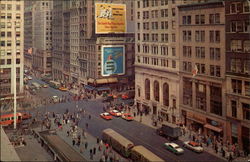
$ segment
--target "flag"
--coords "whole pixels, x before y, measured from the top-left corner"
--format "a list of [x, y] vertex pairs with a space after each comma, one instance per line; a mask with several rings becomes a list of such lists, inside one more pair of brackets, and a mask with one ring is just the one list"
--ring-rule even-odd
[[197, 65], [195, 65], [193, 70], [192, 71], [193, 78], [194, 77], [197, 75], [198, 71]]
[[28, 50], [28, 54], [30, 54], [31, 56], [32, 52], [32, 48], [29, 48]]

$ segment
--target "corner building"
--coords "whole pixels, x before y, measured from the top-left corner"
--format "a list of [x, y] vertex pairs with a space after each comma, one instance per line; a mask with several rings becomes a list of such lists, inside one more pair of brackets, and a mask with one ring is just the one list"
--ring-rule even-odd
[[[226, 90], [225, 77], [225, 10], [223, 1], [209, 2], [185, 5], [183, 5], [178, 7], [179, 11], [179, 27], [178, 31], [180, 34], [179, 38], [180, 60], [180, 107], [182, 122], [190, 129], [207, 136], [215, 136], [226, 141], [226, 98], [225, 94]], [[198, 75], [192, 75], [196, 71]]]
[[237, 0], [229, 0], [225, 1], [226, 21], [226, 70], [227, 90], [226, 94], [227, 98], [227, 134], [228, 140], [233, 144], [238, 144], [240, 150], [242, 150], [249, 155], [250, 151], [250, 1], [246, 0], [241, 1]]
[[[19, 0], [15, 1], [7, 1], [1, 0], [0, 3], [0, 32], [0, 106], [6, 102], [9, 103], [13, 97], [14, 89], [13, 83], [15, 78], [16, 79], [17, 99], [23, 96], [23, 80], [24, 72], [23, 68], [24, 64], [24, 57], [23, 53], [24, 41], [24, 2]], [[14, 65], [13, 67], [14, 61], [16, 64], [16, 78], [14, 76]]]

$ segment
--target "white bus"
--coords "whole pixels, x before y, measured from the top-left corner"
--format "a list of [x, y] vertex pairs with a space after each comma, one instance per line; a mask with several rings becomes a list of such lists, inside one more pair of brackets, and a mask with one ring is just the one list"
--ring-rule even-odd
[[113, 147], [111, 148], [113, 148], [124, 156], [129, 158], [131, 149], [134, 145], [133, 142], [132, 142], [121, 135], [112, 129], [108, 128], [104, 130], [103, 131], [102, 137], [104, 142], [107, 143]]
[[143, 146], [139, 145], [134, 147], [133, 147], [131, 151], [131, 158], [133, 161], [148, 162], [163, 162], [165, 161], [153, 153]]

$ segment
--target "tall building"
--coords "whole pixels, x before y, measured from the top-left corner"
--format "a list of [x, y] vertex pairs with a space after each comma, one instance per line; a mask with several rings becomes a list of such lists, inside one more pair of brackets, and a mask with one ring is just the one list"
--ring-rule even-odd
[[33, 7], [34, 1], [24, 1], [24, 64], [25, 62], [24, 67], [28, 69], [32, 69], [33, 59], [32, 55], [33, 41]]
[[54, 1], [53, 6], [53, 10], [52, 31], [52, 40], [53, 38], [52, 45], [53, 49], [52, 50], [52, 72], [53, 80], [57, 80], [58, 81], [63, 82], [63, 84], [68, 84], [70, 81], [70, 11], [69, 9], [70, 5], [70, 1]]
[[179, 13], [179, 27], [178, 31], [180, 35], [179, 37], [180, 61], [180, 107], [182, 120], [187, 127], [208, 136], [212, 135], [226, 139], [226, 98], [225, 94], [226, 90], [225, 77], [225, 12], [224, 3], [221, 1], [208, 2], [209, 2], [183, 5], [178, 7]]
[[52, 27], [51, 23], [52, 21], [52, 17], [53, 1], [37, 1], [34, 3], [33, 14], [33, 43], [33, 69], [37, 71], [39, 74], [46, 75], [51, 75], [52, 59], [51, 55], [52, 43]]
[[[23, 89], [23, 74], [24, 58], [23, 54], [24, 38], [24, 1], [7, 1], [1, 0], [0, 3], [1, 14], [0, 21], [0, 60], [0, 99], [0, 104], [4, 103], [3, 100], [7, 100], [13, 98], [14, 88], [14, 80], [16, 79], [16, 88], [18, 98], [22, 97]], [[14, 61], [16, 65], [16, 70], [14, 70]], [[14, 71], [16, 71], [16, 78], [14, 78]]]
[[[104, 34], [96, 33], [95, 30], [95, 3], [101, 2], [103, 1], [91, 1], [86, 0], [82, 1], [71, 1], [70, 10], [70, 66], [71, 82], [84, 85], [88, 85], [91, 91], [96, 86], [99, 90], [110, 89], [106, 87], [111, 87], [117, 89], [129, 88], [133, 87], [134, 73], [133, 63], [134, 51], [134, 36], [133, 32], [134, 28], [133, 26], [134, 16], [134, 1], [117, 0], [113, 1], [105, 1], [105, 4], [126, 4], [126, 18], [127, 32], [123, 33], [112, 33], [112, 32]], [[125, 52], [125, 73], [122, 75], [103, 76], [101, 72], [103, 68], [102, 65], [102, 60], [101, 56], [102, 52], [102, 47], [105, 45], [115, 45], [124, 46]]]
[[228, 140], [232, 143], [238, 143], [241, 150], [246, 151], [249, 155], [250, 151], [250, 1], [248, 0], [241, 1], [237, 0], [229, 0], [225, 2], [226, 17], [225, 15], [226, 23], [226, 64], [227, 94], [227, 130], [228, 130], [227, 134]]
[[135, 101], [138, 110], [152, 114], [155, 118], [159, 116], [165, 121], [176, 123], [180, 122], [179, 109], [179, 62], [178, 41], [177, 22], [178, 24], [177, 6], [183, 3], [192, 3], [190, 2], [178, 0], [179, 1], [171, 0], [173, 1], [165, 0], [138, 0], [134, 2], [136, 6], [135, 27], [135, 86], [136, 92]]

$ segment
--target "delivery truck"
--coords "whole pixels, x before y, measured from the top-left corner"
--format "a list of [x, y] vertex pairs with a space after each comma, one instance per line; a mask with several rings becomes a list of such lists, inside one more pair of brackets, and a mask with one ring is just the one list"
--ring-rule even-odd
[[169, 123], [165, 124], [162, 124], [162, 127], [157, 129], [156, 131], [158, 135], [168, 138], [170, 140], [177, 140], [178, 138], [181, 134], [181, 128], [179, 126]]

